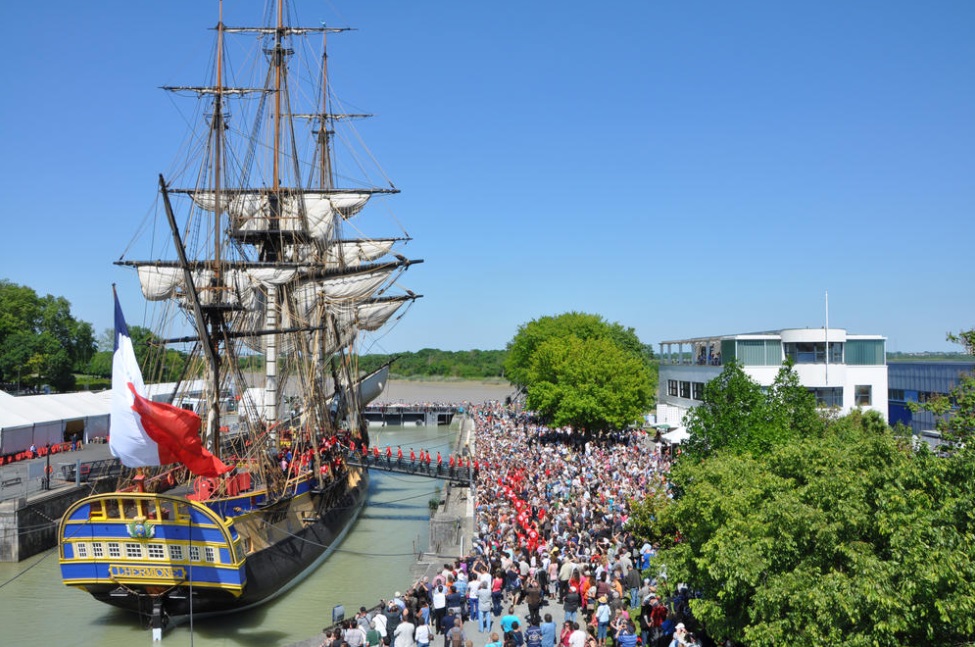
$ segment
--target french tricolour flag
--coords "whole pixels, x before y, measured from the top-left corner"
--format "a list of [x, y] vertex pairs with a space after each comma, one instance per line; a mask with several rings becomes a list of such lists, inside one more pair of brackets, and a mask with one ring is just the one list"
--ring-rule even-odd
[[113, 359], [112, 398], [109, 439], [111, 452], [127, 467], [155, 466], [181, 462], [194, 474], [213, 477], [232, 470], [203, 447], [200, 437], [201, 420], [197, 414], [165, 403], [153, 402], [144, 397], [146, 390], [125, 320], [116, 293], [115, 298], [115, 343]]

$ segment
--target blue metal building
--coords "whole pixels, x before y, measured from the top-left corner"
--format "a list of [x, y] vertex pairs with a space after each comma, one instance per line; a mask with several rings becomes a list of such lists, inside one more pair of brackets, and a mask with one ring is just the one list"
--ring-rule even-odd
[[908, 403], [923, 401], [936, 394], [947, 395], [959, 382], [960, 374], [975, 372], [975, 362], [892, 362], [888, 363], [888, 394], [889, 424], [893, 425], [899, 422], [911, 428], [915, 436], [930, 437], [936, 426], [935, 417], [930, 412], [920, 411], [916, 413], [910, 410]]

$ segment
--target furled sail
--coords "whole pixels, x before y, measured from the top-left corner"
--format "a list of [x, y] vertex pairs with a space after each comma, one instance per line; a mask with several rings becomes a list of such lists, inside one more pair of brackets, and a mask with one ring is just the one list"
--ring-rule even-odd
[[390, 238], [342, 240], [329, 241], [323, 252], [312, 245], [286, 245], [284, 251], [284, 256], [296, 263], [306, 265], [315, 265], [331, 269], [338, 268], [355, 268], [363, 264], [375, 261], [390, 253], [396, 242], [402, 239]]
[[[220, 281], [216, 281], [216, 274], [210, 269], [197, 269], [191, 270], [193, 281], [204, 303], [220, 303], [236, 305], [242, 305], [246, 308], [254, 306], [253, 291], [255, 286], [280, 286], [294, 279], [297, 273], [296, 269], [276, 268], [250, 268], [245, 270], [237, 269], [226, 269], [222, 272]], [[143, 294], [147, 300], [156, 301], [175, 298], [182, 300], [186, 292], [184, 271], [178, 267], [144, 264], [138, 266], [138, 273]]]
[[[228, 191], [221, 194], [224, 209], [230, 216], [233, 231], [244, 233], [255, 233], [272, 231], [305, 233], [318, 240], [327, 240], [333, 235], [336, 215], [348, 220], [358, 214], [370, 198], [370, 193], [301, 192], [296, 194], [281, 193], [277, 206], [278, 216], [272, 216], [271, 194], [262, 193], [236, 193]], [[202, 208], [211, 212], [216, 209], [216, 194], [211, 191], [191, 191], [190, 195], [195, 203]]]

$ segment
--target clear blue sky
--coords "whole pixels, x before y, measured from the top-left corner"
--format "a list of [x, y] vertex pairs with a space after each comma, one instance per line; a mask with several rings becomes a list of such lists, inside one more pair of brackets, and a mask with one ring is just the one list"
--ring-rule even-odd
[[[646, 344], [681, 337], [824, 325], [824, 292], [829, 290], [830, 326], [888, 336], [890, 351], [953, 350], [944, 333], [975, 326], [972, 237], [975, 232], [975, 2], [882, 0], [515, 2], [298, 0], [304, 17], [358, 28], [331, 49], [330, 66], [342, 77], [343, 97], [377, 117], [358, 129], [402, 193], [389, 203], [413, 239], [408, 255], [426, 259], [401, 281], [424, 298], [368, 351], [395, 352], [431, 347], [451, 350], [503, 348], [523, 322], [572, 310], [591, 312], [633, 328]], [[3, 2], [5, 65], [0, 106], [2, 214], [0, 277], [69, 299], [75, 317], [91, 322], [98, 333], [112, 325], [111, 284], [117, 282], [130, 323], [142, 323], [135, 275], [113, 266], [154, 201], [157, 175], [171, 167], [184, 123], [161, 85], [199, 82], [196, 58], [216, 21], [216, 3], [194, 0], [157, 1]]]

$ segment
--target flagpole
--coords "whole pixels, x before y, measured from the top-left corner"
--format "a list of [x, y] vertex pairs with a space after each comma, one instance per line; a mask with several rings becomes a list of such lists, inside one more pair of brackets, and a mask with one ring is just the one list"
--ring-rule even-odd
[[830, 352], [828, 339], [829, 329], [829, 317], [828, 294], [828, 289], [825, 293], [825, 337], [824, 335], [825, 340], [826, 352], [825, 356], [826, 360], [825, 365], [825, 385], [828, 386], [828, 377], [829, 355]]

